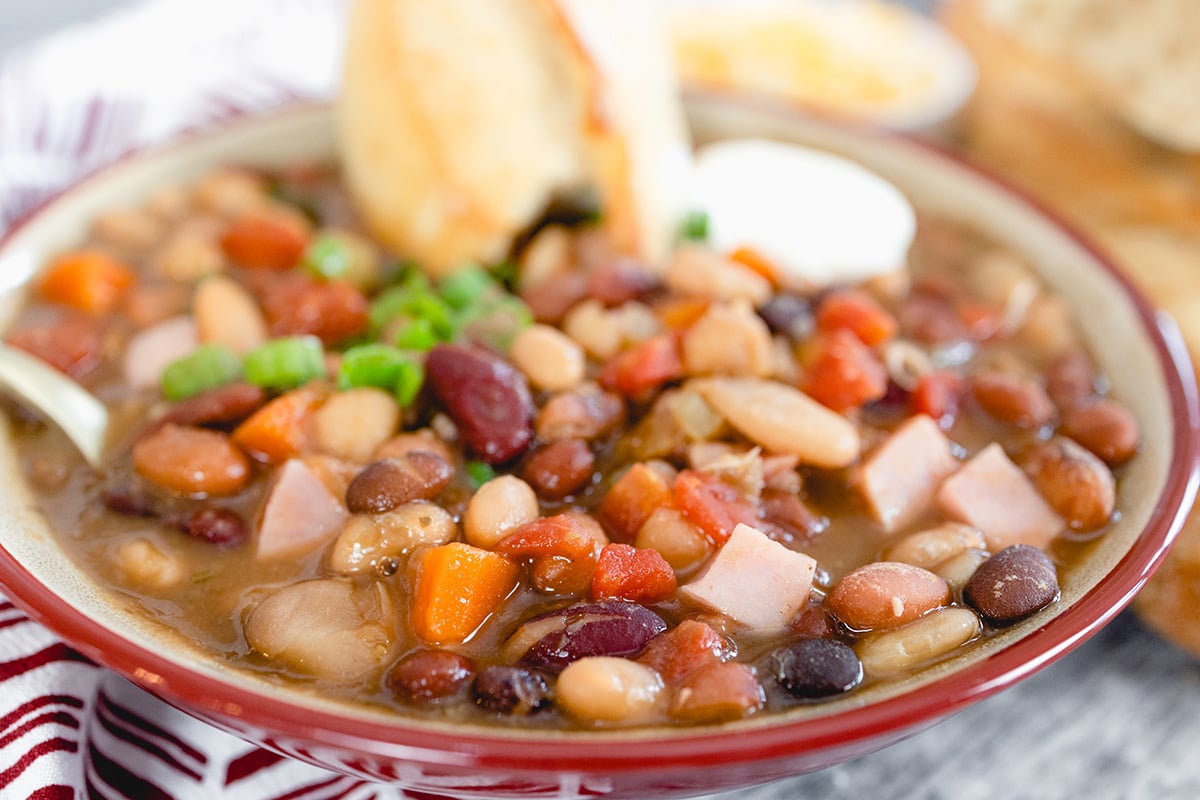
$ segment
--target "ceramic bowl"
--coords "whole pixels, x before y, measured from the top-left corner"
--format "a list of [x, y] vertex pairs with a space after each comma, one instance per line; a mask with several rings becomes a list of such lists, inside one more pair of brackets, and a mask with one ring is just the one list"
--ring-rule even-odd
[[[710, 727], [594, 732], [519, 730], [418, 722], [378, 709], [339, 703], [235, 669], [131, 610], [72, 564], [32, 501], [7, 435], [0, 435], [0, 579], [6, 594], [77, 649], [190, 713], [258, 744], [332, 769], [421, 791], [465, 797], [662, 797], [704, 793], [755, 784], [819, 769], [877, 750], [1027, 677], [1079, 645], [1124, 608], [1162, 560], [1195, 494], [1198, 402], [1188, 360], [1175, 327], [1152, 310], [1102, 255], [1056, 219], [992, 178], [927, 144], [800, 117], [784, 109], [707, 95], [687, 101], [697, 139], [766, 135], [835, 151], [860, 161], [894, 182], [921, 207], [968, 222], [1025, 256], [1074, 307], [1087, 341], [1118, 396], [1141, 420], [1145, 444], [1119, 484], [1120, 520], [1064, 582], [1061, 602], [957, 657], [899, 683], [857, 692], [837, 701]], [[38, 263], [83, 237], [90, 218], [102, 209], [135, 204], [157, 187], [185, 184], [221, 163], [273, 165], [332, 156], [334, 140], [330, 109], [316, 106], [242, 122], [122, 161], [60, 194], [13, 229], [0, 242], [4, 323]]]

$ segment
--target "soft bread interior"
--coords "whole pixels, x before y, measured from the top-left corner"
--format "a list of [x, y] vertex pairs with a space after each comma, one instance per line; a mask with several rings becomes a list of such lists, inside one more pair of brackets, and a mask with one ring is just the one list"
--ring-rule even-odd
[[472, 261], [493, 262], [505, 257], [514, 237], [535, 222], [555, 195], [591, 189], [600, 196], [602, 217], [620, 250], [655, 263], [665, 256], [674, 228], [688, 151], [682, 108], [665, 39], [654, 12], [633, 0], [443, 0], [356, 0], [351, 15], [338, 116], [339, 150], [348, 186], [374, 232], [395, 250], [437, 275]]

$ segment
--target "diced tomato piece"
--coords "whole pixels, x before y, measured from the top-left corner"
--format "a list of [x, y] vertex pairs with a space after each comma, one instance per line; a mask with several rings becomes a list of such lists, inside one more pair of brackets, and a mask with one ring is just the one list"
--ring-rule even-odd
[[223, 233], [220, 243], [223, 250], [230, 260], [238, 266], [251, 269], [287, 270], [297, 265], [309, 242], [309, 233], [298, 223], [281, 216], [260, 213], [246, 216], [232, 223]]
[[719, 546], [729, 539], [738, 522], [757, 527], [759, 521], [756, 507], [734, 488], [715, 475], [691, 470], [684, 470], [679, 473], [674, 484], [674, 503], [687, 519], [703, 531], [708, 538]]
[[816, 324], [821, 331], [848, 330], [867, 346], [875, 346], [885, 343], [895, 336], [898, 329], [897, 320], [870, 295], [861, 290], [850, 289], [832, 292], [821, 301], [816, 312]]
[[668, 334], [653, 337], [619, 353], [607, 362], [600, 375], [599, 380], [602, 386], [631, 398], [641, 398], [670, 381], [683, 377], [683, 366], [676, 338]]
[[636, 463], [619, 479], [611, 486], [597, 509], [597, 516], [606, 530], [613, 539], [620, 542], [632, 542], [644, 523], [658, 508], [672, 505], [673, 495], [671, 488], [659, 473], [644, 463]]
[[668, 685], [675, 685], [691, 674], [708, 665], [721, 662], [726, 652], [726, 643], [718, 633], [706, 623], [689, 619], [653, 638], [637, 660], [657, 671]]
[[885, 397], [888, 385], [887, 371], [872, 350], [847, 329], [837, 329], [819, 334], [806, 369], [803, 389], [814, 399], [839, 413]]
[[577, 519], [570, 515], [563, 514], [538, 519], [520, 526], [496, 545], [495, 551], [515, 559], [531, 561], [531, 574], [535, 587], [541, 591], [574, 594], [581, 592], [591, 584], [597, 556], [597, 542]]
[[15, 331], [6, 338], [10, 344], [44, 361], [61, 372], [77, 380], [81, 379], [97, 367], [102, 361], [103, 327], [98, 320], [75, 313], [66, 313], [51, 321]]
[[114, 308], [126, 290], [135, 281], [135, 273], [126, 265], [103, 252], [84, 250], [65, 254], [52, 264], [41, 279], [39, 286], [40, 293], [48, 301], [65, 305], [93, 314], [105, 314]]
[[678, 583], [673, 569], [657, 551], [649, 548], [641, 549], [626, 544], [612, 543], [604, 547], [597, 561], [591, 585], [590, 595], [592, 599], [619, 599], [646, 604], [664, 601], [674, 595]]
[[944, 429], [952, 426], [959, 412], [964, 391], [963, 381], [954, 373], [943, 371], [931, 371], [922, 376], [910, 397], [910, 402], [913, 413], [926, 415], [932, 418]]
[[311, 334], [317, 336], [326, 344], [335, 344], [363, 332], [368, 324], [368, 302], [362, 293], [349, 283], [338, 281], [326, 282], [297, 277], [277, 285], [263, 297], [263, 308], [273, 335], [282, 336]]

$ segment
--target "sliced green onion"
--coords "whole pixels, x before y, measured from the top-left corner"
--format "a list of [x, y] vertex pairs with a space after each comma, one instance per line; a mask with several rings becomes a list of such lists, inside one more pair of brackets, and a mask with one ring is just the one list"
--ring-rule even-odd
[[469, 266], [458, 270], [442, 280], [438, 287], [441, 297], [450, 308], [459, 311], [476, 302], [490, 290], [498, 289], [496, 283], [486, 271], [476, 266]]
[[342, 357], [337, 378], [337, 387], [342, 390], [360, 387], [373, 387], [391, 390], [399, 377], [401, 364], [410, 359], [397, 349], [383, 344], [364, 344], [347, 349]]
[[515, 261], [507, 260], [495, 265], [488, 271], [494, 280], [503, 286], [511, 290], [516, 286], [518, 275], [518, 266]]
[[413, 288], [401, 285], [389, 288], [378, 296], [371, 305], [369, 311], [369, 321], [371, 328], [377, 335], [391, 323], [402, 317], [427, 320], [440, 340], [449, 340], [454, 334], [453, 312], [445, 302], [428, 288]]
[[225, 346], [213, 343], [201, 345], [189, 354], [169, 364], [163, 371], [160, 378], [161, 387], [164, 395], [168, 400], [177, 401], [235, 381], [242, 375], [242, 363], [237, 354]]
[[324, 351], [320, 340], [312, 336], [297, 336], [271, 340], [245, 355], [244, 363], [245, 377], [251, 383], [268, 389], [285, 389], [295, 387], [326, 375]]
[[422, 364], [414, 360], [409, 360], [400, 365], [399, 374], [393, 387], [393, 393], [402, 407], [407, 407], [413, 403], [422, 388], [425, 377], [425, 372]]
[[709, 236], [709, 217], [706, 211], [693, 210], [686, 215], [682, 223], [680, 233], [684, 239], [695, 241], [706, 241]]
[[301, 259], [301, 266], [308, 272], [316, 277], [326, 280], [333, 280], [345, 277], [350, 270], [352, 263], [352, 256], [345, 244], [334, 235], [326, 233], [318, 236], [310, 243]]
[[406, 310], [413, 318], [426, 320], [441, 340], [448, 340], [453, 337], [456, 329], [453, 312], [440, 297], [431, 293], [414, 295], [410, 301]]
[[405, 350], [428, 351], [442, 339], [434, 329], [434, 325], [429, 319], [419, 318], [411, 320], [399, 327], [393, 338], [393, 344], [397, 347]]
[[424, 379], [424, 370], [419, 361], [394, 347], [381, 344], [368, 344], [349, 349], [343, 355], [337, 379], [338, 388], [342, 390], [366, 386], [384, 389], [392, 392], [402, 406], [408, 406], [414, 401], [422, 386]]
[[465, 470], [474, 488], [476, 488], [496, 477], [496, 472], [488, 463], [480, 461], [472, 460], [465, 463]]

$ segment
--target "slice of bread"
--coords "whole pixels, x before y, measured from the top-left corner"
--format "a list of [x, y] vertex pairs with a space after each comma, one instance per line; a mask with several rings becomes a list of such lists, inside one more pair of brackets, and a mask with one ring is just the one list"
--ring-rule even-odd
[[652, 10], [633, 0], [356, 0], [351, 15], [338, 113], [339, 153], [349, 189], [372, 230], [403, 257], [411, 258], [433, 274], [443, 274], [471, 261], [494, 262], [506, 257], [515, 236], [532, 225], [557, 195], [590, 190], [600, 197], [602, 219], [620, 250], [654, 263], [664, 257], [678, 218], [674, 189], [682, 189], [689, 152], [681, 104], [664, 35]]

